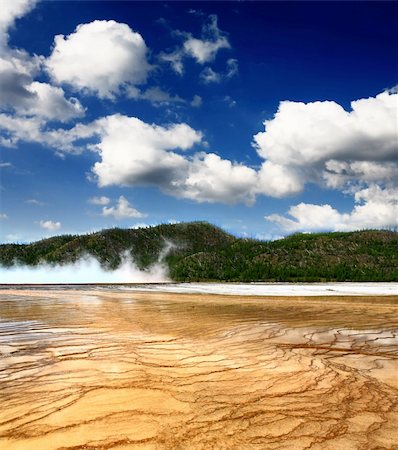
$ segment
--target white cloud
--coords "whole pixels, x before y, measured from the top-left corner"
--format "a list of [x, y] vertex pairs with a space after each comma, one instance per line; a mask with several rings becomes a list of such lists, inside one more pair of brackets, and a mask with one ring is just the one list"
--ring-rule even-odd
[[[159, 55], [160, 59], [170, 63], [174, 71], [180, 75], [182, 75], [184, 71], [183, 59], [186, 57], [192, 57], [197, 63], [202, 64], [208, 63], [214, 61], [218, 52], [222, 49], [230, 49], [231, 46], [225, 34], [218, 27], [218, 20], [216, 15], [210, 15], [208, 22], [202, 26], [201, 38], [194, 38], [191, 33], [178, 32], [174, 33], [180, 36], [184, 36], [185, 40], [182, 45], [182, 47], [169, 53], [162, 53]], [[226, 63], [230, 66], [236, 63]], [[228, 60], [232, 62], [237, 60]]]
[[236, 59], [231, 58], [227, 60], [227, 68], [226, 75], [225, 73], [226, 78], [231, 78], [238, 74], [239, 70], [239, 67], [237, 59]]
[[257, 181], [257, 175], [256, 171], [248, 167], [221, 158], [215, 154], [199, 153], [189, 163], [185, 180], [178, 186], [170, 186], [169, 190], [177, 196], [191, 199], [200, 202], [218, 202], [231, 204], [243, 202], [249, 205], [254, 203], [255, 197], [254, 187]]
[[50, 220], [41, 220], [39, 223], [40, 227], [47, 230], [52, 231], [59, 230], [61, 227], [61, 223], [59, 222], [54, 221]]
[[0, 220], [4, 220], [9, 218], [8, 217], [7, 214], [3, 213], [0, 213]]
[[381, 189], [378, 185], [373, 185], [368, 188], [358, 191], [355, 195], [355, 200], [356, 204], [351, 212], [347, 213], [341, 213], [337, 210], [328, 204], [320, 205], [301, 203], [290, 208], [288, 212], [290, 218], [277, 214], [273, 214], [265, 217], [265, 219], [277, 224], [285, 231], [318, 231], [322, 230], [345, 231], [364, 229], [374, 229], [396, 227], [398, 226], [398, 189]]
[[299, 173], [287, 166], [273, 163], [272, 161], [265, 161], [262, 165], [258, 173], [258, 183], [256, 189], [257, 193], [275, 197], [283, 197], [299, 193], [303, 188], [303, 180]]
[[43, 206], [45, 203], [36, 199], [29, 199], [25, 201], [25, 203], [34, 205], [39, 206]]
[[103, 207], [102, 211], [102, 215], [108, 217], [106, 216], [111, 216], [116, 219], [137, 218], [142, 218], [148, 216], [140, 212], [132, 206], [124, 196], [120, 196], [118, 200], [117, 205], [112, 207]]
[[186, 170], [188, 163], [181, 155], [168, 150], [177, 149], [186, 150], [201, 141], [202, 135], [185, 124], [172, 124], [167, 127], [147, 124], [137, 118], [118, 115], [105, 117], [99, 121], [102, 128], [101, 135], [101, 140], [97, 147], [102, 160], [94, 165], [93, 172], [98, 178], [99, 186], [105, 186], [114, 184], [121, 185], [150, 185], [167, 186], [174, 183], [178, 183]]
[[65, 152], [70, 153], [81, 153], [89, 147], [84, 144], [85, 140], [91, 138], [99, 133], [99, 125], [97, 120], [88, 124], [77, 123], [73, 128], [66, 128], [50, 129], [46, 127], [46, 123], [43, 119], [36, 117], [22, 117], [9, 115], [0, 113], [0, 129], [2, 136], [0, 134], [0, 144], [4, 146], [11, 147], [16, 146], [20, 141], [29, 142], [35, 142], [52, 148], [60, 155]]
[[[201, 143], [205, 146], [202, 134], [183, 123], [173, 123], [163, 126], [146, 123], [137, 118], [117, 114], [99, 119], [87, 124], [78, 124], [72, 128], [46, 129], [40, 118], [13, 117], [0, 113], [0, 128], [4, 130], [2, 145], [14, 145], [20, 140], [39, 142], [63, 152], [80, 153], [87, 149], [97, 153], [99, 158], [92, 170], [93, 177], [100, 187], [113, 185], [124, 186], [156, 186], [163, 192], [176, 197], [190, 199], [198, 202], [253, 203], [257, 195], [283, 197], [300, 193], [308, 182], [314, 182], [326, 187], [343, 190], [352, 194], [374, 184], [386, 189], [395, 185], [398, 176], [396, 136], [392, 133], [397, 95], [393, 92], [385, 92], [373, 98], [353, 102], [353, 111], [347, 112], [333, 102], [300, 103], [284, 102], [273, 120], [266, 121], [266, 131], [255, 135], [256, 149], [264, 161], [258, 170], [220, 157], [213, 153], [198, 152], [194, 154], [184, 152]], [[300, 221], [292, 216], [291, 222], [282, 222], [295, 228]], [[329, 209], [323, 208], [322, 213], [335, 214]], [[294, 121], [295, 116], [302, 127], [297, 127]], [[341, 116], [343, 121], [340, 129], [338, 123]], [[287, 126], [286, 121], [292, 124], [292, 131]], [[356, 211], [363, 211], [358, 203]], [[336, 136], [340, 130], [341, 137]]]
[[221, 74], [218, 73], [209, 67], [207, 67], [201, 72], [200, 76], [201, 80], [206, 84], [215, 83], [220, 83], [222, 78]]
[[394, 184], [398, 179], [398, 166], [395, 162], [353, 161], [348, 161], [330, 160], [325, 163], [325, 170], [323, 173], [323, 177], [327, 186], [336, 189], [342, 188], [353, 180], [359, 180], [367, 184], [370, 183], [381, 183]]
[[209, 23], [203, 26], [202, 31], [202, 39], [190, 37], [184, 42], [183, 47], [186, 54], [194, 58], [200, 65], [214, 60], [218, 51], [224, 48], [227, 49], [231, 47], [228, 40], [218, 27], [217, 18], [216, 14], [209, 17]]
[[186, 101], [177, 95], [172, 95], [158, 87], [153, 87], [148, 89], [144, 91], [140, 91], [139, 89], [134, 86], [129, 86], [126, 90], [126, 95], [130, 98], [138, 100], [146, 100], [150, 102], [156, 106], [163, 105], [176, 104], [180, 103], [181, 104], [186, 103]]
[[8, 47], [8, 28], [12, 26], [17, 18], [21, 17], [34, 7], [36, 0], [5, 0], [1, 2], [0, 17], [0, 106], [4, 111], [13, 112], [20, 116], [34, 116], [43, 119], [66, 121], [76, 117], [81, 117], [84, 113], [84, 109], [77, 99], [66, 99], [63, 90], [47, 83], [34, 81], [34, 77], [40, 73], [44, 58], [36, 55], [31, 56], [26, 51], [19, 49], [12, 49]]
[[133, 31], [128, 25], [110, 20], [96, 20], [90, 23], [78, 25], [74, 33], [67, 36], [59, 35], [55, 37], [53, 51], [46, 63], [49, 73], [54, 81], [58, 83], [66, 83], [78, 90], [96, 93], [103, 98], [112, 98], [119, 93], [121, 88], [127, 85], [133, 85], [145, 83], [150, 67], [147, 61], [147, 48], [143, 38], [139, 33]]
[[93, 197], [88, 200], [88, 203], [95, 205], [108, 205], [110, 201], [111, 200], [107, 197], [105, 196], [102, 196], [98, 197]]
[[219, 83], [224, 80], [227, 80], [235, 76], [238, 72], [238, 63], [236, 59], [229, 59], [227, 62], [227, 69], [223, 72], [215, 72], [212, 68], [208, 67], [204, 68], [200, 74], [201, 81], [207, 84], [212, 83]]
[[42, 120], [35, 118], [30, 118], [14, 117], [10, 115], [0, 113], [0, 129], [3, 134], [0, 138], [0, 144], [7, 147], [15, 146], [19, 141], [32, 142], [40, 142], [44, 143], [45, 137], [41, 134]]
[[167, 194], [200, 202], [220, 202], [229, 203], [244, 202], [249, 204], [254, 201], [257, 178], [256, 171], [243, 165], [225, 160], [214, 154], [198, 153], [192, 156], [184, 156], [172, 150], [187, 150], [202, 140], [202, 135], [185, 124], [172, 124], [167, 127], [147, 124], [137, 118], [115, 115], [100, 120], [101, 134], [100, 141], [97, 145], [101, 160], [94, 165], [93, 172], [97, 178], [99, 186], [119, 185], [123, 186], [154, 185]]
[[[397, 94], [386, 91], [374, 97], [351, 102], [352, 111], [346, 111], [338, 104], [330, 101], [307, 103], [285, 101], [280, 104], [278, 111], [273, 119], [265, 121], [265, 131], [254, 136], [255, 146], [259, 155], [267, 161], [289, 170], [293, 178], [291, 193], [296, 193], [297, 179], [302, 187], [308, 182], [326, 183], [329, 187], [340, 187], [345, 183], [370, 182], [382, 178], [396, 178], [397, 170], [396, 160], [398, 156], [397, 111]], [[268, 195], [272, 195], [272, 185], [267, 190]], [[285, 177], [284, 182], [289, 182]]]
[[0, 164], [0, 168], [12, 167], [12, 163], [8, 162], [1, 162]]
[[33, 8], [36, 3], [36, 0], [1, 0], [0, 17], [0, 47], [7, 45], [8, 39], [8, 31], [10, 27], [12, 27], [17, 19], [23, 16], [27, 13]]
[[74, 98], [66, 99], [64, 92], [61, 88], [52, 86], [48, 83], [33, 81], [35, 76], [40, 72], [42, 62], [42, 58], [37, 56], [32, 57], [23, 51], [19, 50], [6, 50], [0, 58], [0, 107], [6, 111], [11, 111], [20, 116], [32, 116], [39, 117], [43, 119], [67, 121], [73, 118], [84, 116], [84, 109], [78, 100]]
[[203, 101], [201, 97], [199, 95], [195, 95], [192, 100], [190, 104], [194, 107], [198, 107], [202, 106]]
[[182, 60], [184, 56], [184, 54], [182, 50], [176, 50], [176, 51], [169, 53], [162, 52], [159, 56], [160, 60], [170, 63], [171, 66], [174, 71], [179, 75], [183, 75], [184, 71], [184, 66]]

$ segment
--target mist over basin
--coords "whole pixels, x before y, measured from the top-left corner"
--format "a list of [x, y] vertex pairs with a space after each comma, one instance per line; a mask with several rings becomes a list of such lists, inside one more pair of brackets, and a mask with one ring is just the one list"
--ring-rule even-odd
[[315, 449], [356, 448], [393, 448], [397, 441], [398, 347], [397, 296], [349, 297], [253, 297], [161, 292], [145, 292], [86, 287], [54, 289], [6, 289], [0, 291], [0, 378], [1, 382], [0, 447], [5, 449], [106, 448], [305, 448], [311, 445]]

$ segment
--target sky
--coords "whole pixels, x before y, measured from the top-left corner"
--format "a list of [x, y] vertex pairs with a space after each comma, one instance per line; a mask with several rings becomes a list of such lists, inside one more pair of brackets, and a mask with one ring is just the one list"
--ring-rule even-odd
[[298, 232], [341, 231], [364, 229], [395, 229], [398, 225], [398, 125], [397, 120], [398, 4], [394, 2], [178, 2], [0, 0], [0, 242], [28, 242], [56, 234], [85, 233], [111, 227], [129, 228], [195, 220], [208, 221], [235, 235], [270, 240]]

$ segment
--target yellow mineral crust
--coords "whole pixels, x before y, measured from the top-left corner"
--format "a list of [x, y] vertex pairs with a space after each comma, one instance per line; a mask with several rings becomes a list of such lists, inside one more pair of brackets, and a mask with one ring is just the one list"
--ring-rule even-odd
[[0, 447], [5, 450], [90, 449], [243, 449], [339, 450], [398, 449], [398, 297], [280, 297], [276, 298], [128, 292], [90, 289], [4, 289], [0, 293]]

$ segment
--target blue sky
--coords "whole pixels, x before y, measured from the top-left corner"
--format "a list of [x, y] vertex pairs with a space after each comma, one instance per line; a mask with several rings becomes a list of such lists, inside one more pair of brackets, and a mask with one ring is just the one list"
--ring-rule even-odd
[[272, 239], [298, 231], [343, 230], [398, 227], [397, 106], [397, 3], [388, 2], [153, 2], [0, 0], [0, 98], [1, 242], [26, 242], [54, 234], [87, 232], [113, 226], [130, 227], [177, 221], [207, 220], [237, 235]]

